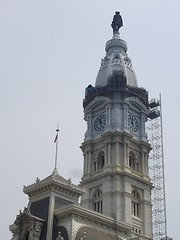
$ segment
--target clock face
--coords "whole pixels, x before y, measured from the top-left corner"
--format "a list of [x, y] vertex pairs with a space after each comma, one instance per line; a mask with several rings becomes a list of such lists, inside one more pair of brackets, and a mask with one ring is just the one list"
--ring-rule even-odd
[[132, 115], [129, 115], [128, 118], [128, 125], [131, 131], [136, 132], [139, 130], [139, 124], [137, 118]]
[[95, 131], [100, 131], [104, 129], [106, 125], [106, 115], [102, 114], [103, 115], [99, 115], [95, 120], [94, 123], [94, 127]]

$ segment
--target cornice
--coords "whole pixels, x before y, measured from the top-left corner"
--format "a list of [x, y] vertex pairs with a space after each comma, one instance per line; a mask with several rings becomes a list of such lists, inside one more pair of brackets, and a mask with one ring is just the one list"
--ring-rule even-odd
[[131, 226], [128, 224], [123, 223], [118, 221], [116, 221], [116, 227], [114, 219], [103, 215], [99, 213], [88, 209], [82, 208], [82, 207], [78, 205], [72, 204], [59, 209], [55, 210], [55, 215], [57, 219], [59, 218], [61, 218], [59, 219], [72, 216], [71, 217], [75, 216], [81, 218], [82, 218], [86, 221], [96, 224], [99, 224], [104, 226], [105, 227], [114, 229], [115, 228], [122, 229], [122, 232], [126, 233], [130, 231], [131, 231]]
[[102, 169], [98, 172], [93, 173], [89, 175], [88, 174], [88, 178], [84, 177], [84, 180], [83, 177], [81, 183], [80, 181], [80, 186], [84, 186], [82, 185], [85, 184], [94, 180], [96, 180], [100, 178], [102, 178], [109, 175], [110, 176], [119, 175], [123, 176], [127, 176], [131, 178], [146, 184], [152, 187], [152, 184], [148, 178], [148, 180], [144, 179], [144, 175], [134, 171], [132, 172], [125, 171], [123, 170], [123, 166], [107, 166], [107, 171], [105, 171], [106, 167], [104, 167], [104, 172]]
[[62, 193], [67, 196], [70, 196], [77, 199], [78, 198], [84, 193], [84, 189], [82, 187], [72, 184], [71, 179], [67, 180], [60, 176], [56, 170], [55, 171], [54, 169], [53, 174], [42, 180], [40, 181], [37, 177], [36, 183], [32, 184], [28, 186], [24, 186], [23, 190], [25, 194], [27, 194], [30, 198], [36, 196], [46, 193], [54, 192], [62, 194]]
[[58, 193], [73, 197], [74, 198], [79, 198], [84, 192], [83, 190], [75, 189], [70, 186], [65, 185], [61, 185], [55, 182], [51, 182], [42, 186], [33, 186], [33, 189], [31, 186], [27, 186], [32, 188], [30, 188], [24, 187], [23, 192], [28, 195], [30, 198], [36, 196], [41, 195], [45, 193], [55, 192]]
[[152, 182], [151, 184], [150, 180], [146, 180], [141, 176], [138, 175], [138, 173], [133, 173], [135, 174], [127, 172], [122, 172], [122, 175], [130, 177], [132, 179], [137, 180], [137, 181], [142, 183], [143, 184], [150, 185], [148, 186], [152, 187]]

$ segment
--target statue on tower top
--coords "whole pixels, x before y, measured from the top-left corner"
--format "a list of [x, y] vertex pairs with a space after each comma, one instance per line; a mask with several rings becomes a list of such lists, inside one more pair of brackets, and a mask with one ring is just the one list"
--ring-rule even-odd
[[121, 13], [117, 11], [116, 13], [115, 11], [115, 14], [113, 18], [113, 20], [111, 26], [113, 29], [113, 34], [119, 34], [119, 29], [123, 26], [123, 22], [122, 18], [120, 14]]

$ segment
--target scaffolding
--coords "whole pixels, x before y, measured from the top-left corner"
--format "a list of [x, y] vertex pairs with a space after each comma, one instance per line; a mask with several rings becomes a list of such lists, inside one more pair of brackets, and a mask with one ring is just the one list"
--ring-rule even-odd
[[149, 116], [147, 123], [147, 129], [148, 139], [151, 145], [152, 149], [149, 155], [149, 174], [153, 185], [151, 198], [152, 202], [152, 213], [153, 235], [153, 240], [167, 239], [167, 231], [166, 210], [165, 187], [164, 163], [163, 142], [163, 136], [162, 117], [161, 96], [156, 100], [154, 99], [149, 102], [150, 111]]

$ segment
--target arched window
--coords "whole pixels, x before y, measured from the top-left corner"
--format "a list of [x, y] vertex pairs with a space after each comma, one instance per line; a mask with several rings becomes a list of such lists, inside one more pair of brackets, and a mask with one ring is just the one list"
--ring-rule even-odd
[[102, 151], [98, 153], [97, 157], [94, 162], [94, 171], [98, 171], [102, 169], [103, 168], [105, 164], [105, 161], [104, 152]]
[[102, 213], [102, 191], [99, 189], [98, 189], [94, 192], [93, 197], [93, 209], [98, 212]]
[[99, 170], [103, 168], [105, 163], [104, 152], [100, 152], [98, 155], [97, 160], [97, 170]]
[[133, 170], [137, 172], [140, 172], [140, 166], [139, 162], [136, 158], [134, 152], [131, 151], [129, 154], [129, 165], [131, 168]]
[[131, 196], [132, 194], [132, 215], [136, 217], [139, 217], [140, 219], [140, 195], [137, 190], [133, 190]]

